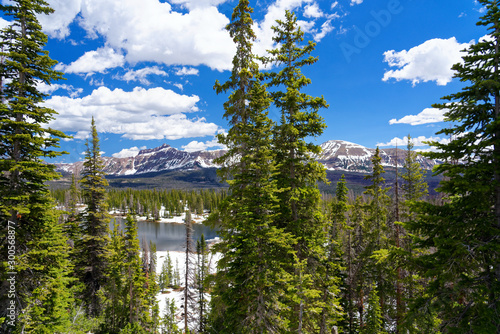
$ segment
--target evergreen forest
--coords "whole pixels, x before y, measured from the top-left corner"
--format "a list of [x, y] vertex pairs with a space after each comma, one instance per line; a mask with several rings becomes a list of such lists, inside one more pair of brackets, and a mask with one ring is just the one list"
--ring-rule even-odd
[[[317, 184], [328, 183], [325, 167], [312, 158], [321, 151], [311, 138], [320, 137], [327, 125], [319, 113], [330, 106], [323, 96], [311, 96], [306, 92], [311, 81], [303, 72], [319, 60], [314, 56], [315, 42], [305, 40], [296, 15], [289, 10], [273, 27], [275, 47], [264, 56], [254, 53], [255, 34], [249, 0], [238, 0], [227, 28], [236, 48], [228, 81], [214, 83], [214, 91], [226, 99], [222, 107], [230, 130], [217, 136], [228, 151], [217, 159], [219, 178], [229, 186], [223, 189], [190, 190], [159, 188], [146, 190], [110, 188], [104, 172], [97, 122], [92, 118], [82, 171], [73, 177], [70, 189], [49, 189], [48, 182], [60, 177], [48, 160], [65, 154], [58, 144], [69, 136], [47, 125], [58, 113], [42, 104], [48, 96], [37, 88], [40, 81], [48, 85], [64, 77], [45, 48], [48, 40], [36, 16], [53, 12], [44, 0], [14, 0], [0, 4], [0, 10], [14, 22], [0, 32], [0, 333], [103, 333], [111, 334], [170, 333], [257, 334], [271, 333], [324, 334], [500, 333], [500, 49], [500, 5], [498, 0], [478, 0], [485, 10], [478, 24], [487, 28], [490, 36], [471, 45], [453, 69], [465, 88], [444, 98], [432, 107], [443, 110], [450, 126], [438, 132], [452, 138], [448, 143], [432, 142], [427, 157], [441, 161], [432, 172], [442, 177], [437, 193], [431, 196], [409, 134], [403, 165], [398, 167], [396, 181], [387, 183], [378, 147], [362, 193], [352, 191], [343, 176], [337, 184], [335, 194], [322, 194]], [[181, 216], [185, 230], [185, 251], [174, 259], [170, 252], [160, 257], [155, 244], [138, 240], [139, 219], [154, 222]], [[194, 215], [206, 217], [205, 223], [217, 229], [220, 239], [209, 245], [203, 236], [197, 241], [193, 238]], [[273, 121], [269, 115], [271, 107], [279, 111], [279, 121]], [[161, 309], [157, 297], [166, 295], [165, 305]], [[114, 218], [119, 215], [125, 222], [121, 229]], [[173, 295], [178, 295], [183, 304], [176, 304]], [[210, 263], [215, 254], [218, 263]]]

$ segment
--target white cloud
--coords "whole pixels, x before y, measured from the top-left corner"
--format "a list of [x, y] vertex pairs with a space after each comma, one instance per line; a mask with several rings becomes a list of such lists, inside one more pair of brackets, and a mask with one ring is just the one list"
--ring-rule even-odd
[[207, 7], [216, 6], [220, 4], [229, 1], [227, 0], [172, 0], [170, 1], [174, 4], [181, 4], [185, 6], [187, 8], [191, 9], [199, 7]]
[[[411, 138], [413, 145], [417, 147], [421, 147], [428, 146], [425, 142], [432, 141], [436, 141], [442, 144], [446, 144], [449, 143], [449, 139], [437, 137], [433, 137], [417, 136], [419, 137], [415, 137]], [[402, 138], [396, 137], [386, 143], [377, 143], [377, 146], [382, 147], [393, 147], [397, 146], [401, 148], [407, 146], [408, 142], [408, 141], [407, 137]]]
[[384, 52], [384, 61], [388, 63], [390, 67], [395, 67], [400, 69], [386, 71], [382, 81], [387, 81], [392, 78], [398, 81], [405, 80], [411, 80], [413, 85], [422, 82], [434, 81], [439, 85], [443, 86], [451, 82], [454, 73], [451, 68], [456, 63], [462, 62], [462, 56], [464, 55], [461, 51], [468, 47], [470, 43], [459, 44], [455, 37], [448, 39], [431, 39], [409, 50], [405, 50], [398, 52], [392, 50]]
[[334, 29], [334, 28], [331, 23], [331, 20], [328, 20], [322, 24], [320, 32], [314, 35], [314, 40], [317, 42], [321, 41], [326, 35]]
[[46, 101], [45, 105], [55, 110], [60, 114], [51, 123], [51, 127], [66, 131], [80, 131], [79, 138], [87, 131], [90, 123], [91, 117], [94, 116], [99, 132], [106, 132], [118, 134], [122, 134], [125, 138], [146, 140], [151, 139], [176, 139], [208, 136], [216, 133], [218, 126], [213, 123], [209, 123], [203, 118], [187, 118], [186, 113], [198, 111], [199, 97], [194, 95], [190, 96], [177, 94], [171, 90], [160, 88], [145, 89], [137, 87], [132, 91], [127, 92], [120, 89], [111, 90], [105, 87], [100, 87], [92, 92], [92, 94], [81, 98], [72, 98], [60, 96], [54, 96]]
[[[49, 0], [49, 5], [56, 9], [55, 13], [44, 19], [45, 31], [52, 37], [63, 38], [69, 36], [71, 23], [77, 21], [90, 38], [103, 37], [106, 47], [89, 52], [70, 65], [60, 65], [59, 69], [71, 73], [89, 73], [102, 72], [110, 68], [121, 66], [126, 62], [132, 65], [142, 62], [151, 62], [159, 64], [183, 66], [195, 66], [204, 65], [219, 71], [231, 69], [235, 46], [225, 27], [231, 21], [215, 7], [230, 0], [141, 0]], [[317, 41], [332, 30], [330, 23], [325, 24], [323, 20], [331, 19], [327, 13], [322, 12], [315, 0], [277, 0], [268, 7], [264, 20], [255, 23], [255, 29], [258, 39], [255, 44], [255, 52], [262, 56], [273, 46], [271, 25], [275, 25], [275, 19], [283, 19], [285, 9], [296, 10], [302, 7], [304, 16], [311, 20], [301, 22], [301, 26], [305, 31], [309, 31]], [[312, 29], [315, 24], [322, 24], [322, 28]], [[179, 4], [183, 9], [177, 9]], [[336, 1], [331, 8], [335, 7]]]
[[91, 78], [89, 82], [90, 87], [91, 86], [95, 86], [100, 87], [104, 86], [104, 80], [103, 78], [97, 79]]
[[179, 83], [173, 83], [172, 85], [176, 87], [182, 91], [183, 89], [183, 85]]
[[0, 17], [0, 29], [3, 29], [10, 25], [11, 22], [8, 21]]
[[[87, 130], [80, 130], [82, 131], [77, 131], [77, 132], [74, 136], [73, 134], [74, 139], [83, 140], [84, 140], [90, 137], [90, 132]], [[87, 125], [90, 124], [88, 121]]]
[[306, 5], [304, 8], [304, 16], [308, 18], [319, 18], [324, 16], [325, 15], [320, 9], [317, 3], [313, 3], [309, 5]]
[[75, 88], [75, 87], [71, 85], [61, 84], [53, 84], [49, 85], [44, 82], [39, 82], [37, 85], [37, 89], [41, 92], [49, 95], [56, 91], [60, 89], [65, 90], [68, 92], [69, 96], [73, 98], [78, 96], [83, 92], [83, 88]]
[[196, 141], [192, 141], [186, 145], [185, 145], [181, 147], [185, 150], [183, 151], [189, 152], [204, 151], [210, 149], [208, 148], [222, 149], [226, 149], [225, 145], [221, 145], [218, 141], [216, 137], [214, 139], [210, 141], [206, 141], [205, 143]]
[[169, 3], [156, 0], [145, 0], [141, 1], [133, 0], [87, 0], [82, 3], [81, 19], [81, 26], [88, 31], [89, 36], [103, 36], [108, 46], [116, 50], [123, 50], [127, 62], [131, 64], [148, 61], [170, 65], [185, 65], [196, 66], [204, 64], [213, 69], [222, 70], [229, 69], [234, 51], [234, 45], [225, 28], [229, 22], [228, 18], [217, 10], [214, 6], [222, 1], [212, 0], [203, 1], [203, 6], [197, 6], [201, 2], [193, 1], [175, 1], [186, 5], [189, 9], [188, 13], [175, 11]]
[[351, 4], [351, 6], [358, 5], [362, 3], [363, 3], [364, 0], [351, 0], [350, 6]]
[[[261, 22], [254, 24], [254, 30], [257, 36], [257, 42], [255, 46], [255, 50], [258, 55], [265, 55], [267, 50], [272, 49], [275, 45], [273, 41], [274, 33], [271, 27], [276, 25], [276, 20], [284, 20], [286, 10], [298, 12], [303, 6], [303, 17], [311, 19], [308, 21], [298, 19], [297, 23], [304, 32], [313, 35], [313, 39], [318, 42], [334, 29], [332, 25], [332, 20], [340, 17], [337, 13], [329, 14], [322, 11], [315, 0], [277, 0], [275, 3], [268, 7], [268, 11], [264, 18]], [[329, 7], [333, 10], [339, 3], [335, 2]], [[319, 23], [321, 18], [323, 22], [319, 29], [314, 27]]]
[[96, 72], [103, 73], [108, 69], [125, 65], [125, 59], [123, 55], [118, 53], [113, 49], [109, 47], [104, 47], [96, 50], [87, 52], [75, 61], [68, 65], [60, 63], [54, 69], [68, 73], [86, 73], [91, 74]]
[[408, 115], [398, 120], [396, 119], [391, 119], [388, 124], [404, 124], [417, 125], [433, 123], [442, 122], [444, 121], [444, 114], [446, 110], [431, 108], [427, 108], [423, 110], [423, 111], [416, 115]]
[[[285, 10], [294, 11], [305, 4], [314, 4], [313, 0], [278, 0], [268, 7], [267, 13], [262, 21], [258, 23], [254, 22], [253, 29], [257, 37], [256, 43], [254, 46], [254, 52], [259, 55], [264, 55], [276, 45], [273, 40], [274, 33], [271, 27], [276, 25], [276, 20], [285, 20]], [[299, 22], [302, 29], [306, 32], [311, 32], [315, 21], [311, 22], [302, 21]]]
[[47, 15], [41, 14], [37, 16], [43, 28], [43, 31], [51, 37], [62, 39], [70, 35], [69, 25], [73, 21], [80, 11], [81, 9], [82, 0], [47, 0], [50, 7], [54, 9], [54, 13]]
[[194, 75], [199, 75], [199, 70], [195, 68], [191, 68], [183, 67], [176, 69], [176, 70], [175, 74], [179, 76]]
[[115, 78], [120, 79], [128, 82], [133, 81], [138, 81], [143, 84], [145, 85], [149, 85], [150, 84], [149, 80], [146, 79], [147, 76], [152, 75], [164, 76], [168, 76], [168, 75], [165, 71], [161, 70], [160, 70], [158, 66], [151, 66], [153, 67], [148, 67], [137, 70], [130, 70], [127, 72], [122, 76], [118, 76]]
[[121, 151], [116, 153], [112, 154], [112, 157], [119, 158], [135, 157], [136, 156], [139, 154], [140, 150], [139, 148], [135, 146], [136, 147], [126, 148], [122, 149]]

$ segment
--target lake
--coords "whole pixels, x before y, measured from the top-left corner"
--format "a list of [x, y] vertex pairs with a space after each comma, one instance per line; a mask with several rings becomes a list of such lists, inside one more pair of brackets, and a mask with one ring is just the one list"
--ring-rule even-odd
[[[138, 235], [140, 242], [144, 239], [148, 242], [151, 241], [155, 243], [157, 247], [157, 251], [181, 251], [185, 250], [185, 224], [165, 223], [159, 223], [143, 221], [138, 221]], [[196, 248], [196, 240], [200, 239], [203, 233], [206, 241], [207, 240], [217, 237], [217, 231], [212, 229], [208, 226], [201, 224], [192, 224], [193, 228], [193, 244]], [[120, 224], [120, 228], [123, 230], [125, 226], [125, 219], [120, 218], [116, 218]], [[113, 228], [113, 223], [111, 223], [109, 228]]]

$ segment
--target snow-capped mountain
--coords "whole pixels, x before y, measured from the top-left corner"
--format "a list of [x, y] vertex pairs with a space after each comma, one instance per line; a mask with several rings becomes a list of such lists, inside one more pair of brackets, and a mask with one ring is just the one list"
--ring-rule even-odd
[[[217, 168], [218, 166], [214, 164], [213, 160], [225, 152], [221, 150], [211, 151], [187, 152], [178, 150], [164, 143], [161, 147], [141, 150], [136, 156], [123, 158], [107, 157], [102, 157], [104, 164], [104, 171], [109, 175], [119, 176], [122, 175], [135, 175], [158, 172], [169, 170], [181, 169], [204, 168]], [[56, 164], [57, 170], [63, 173], [74, 173], [82, 170], [83, 162], [79, 161], [71, 164]]]
[[[176, 170], [200, 168], [215, 168], [219, 167], [212, 161], [224, 154], [225, 150], [209, 151], [187, 152], [178, 150], [164, 143], [161, 147], [142, 150], [135, 156], [125, 158], [103, 157], [104, 165], [104, 171], [109, 175], [117, 176], [136, 175], [172, 170]], [[376, 150], [352, 143], [338, 140], [331, 140], [320, 145], [323, 151], [314, 157], [329, 170], [335, 170], [357, 172], [371, 172], [371, 159]], [[396, 162], [400, 166], [404, 164], [405, 151], [401, 149], [380, 149], [383, 166], [396, 167]], [[84, 162], [79, 162], [68, 164], [56, 164], [57, 170], [63, 173], [74, 173], [80, 171]], [[431, 169], [437, 162], [419, 156], [418, 161], [424, 169]]]
[[[329, 170], [337, 170], [357, 172], [371, 172], [371, 160], [376, 150], [345, 141], [337, 140], [331, 140], [320, 145], [323, 151], [314, 157]], [[406, 151], [402, 149], [389, 148], [391, 149], [380, 149], [380, 155], [384, 166], [390, 167], [403, 166], [405, 158]], [[424, 169], [430, 170], [437, 162], [418, 155], [417, 160]]]

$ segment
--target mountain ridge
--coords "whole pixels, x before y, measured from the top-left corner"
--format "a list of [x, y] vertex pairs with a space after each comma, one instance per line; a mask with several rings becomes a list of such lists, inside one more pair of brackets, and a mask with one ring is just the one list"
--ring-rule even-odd
[[[112, 176], [136, 176], [151, 173], [156, 173], [164, 171], [212, 168], [220, 168], [213, 160], [225, 154], [226, 150], [202, 151], [188, 152], [179, 150], [167, 144], [154, 148], [141, 150], [137, 155], [123, 158], [103, 156], [104, 172]], [[320, 144], [323, 152], [313, 156], [317, 161], [324, 165], [328, 171], [341, 171], [361, 173], [371, 173], [371, 159], [375, 153], [375, 149], [367, 148], [361, 145], [341, 140], [331, 140]], [[391, 148], [388, 149], [380, 149], [380, 154], [383, 166], [390, 167], [403, 166], [406, 150]], [[64, 174], [78, 174], [83, 166], [83, 161], [72, 163], [56, 163], [56, 170]], [[424, 170], [431, 170], [438, 162], [418, 155], [417, 160]]]

